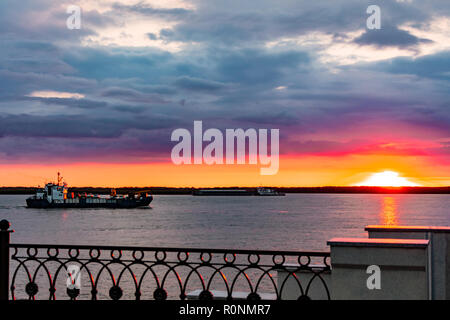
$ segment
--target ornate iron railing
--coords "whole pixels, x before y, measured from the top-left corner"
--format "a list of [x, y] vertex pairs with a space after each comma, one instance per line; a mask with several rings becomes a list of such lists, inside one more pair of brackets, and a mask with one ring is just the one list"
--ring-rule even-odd
[[106, 246], [23, 244], [10, 244], [8, 227], [2, 221], [2, 239], [9, 238], [6, 248], [2, 243], [2, 254], [0, 264], [4, 265], [5, 250], [8, 250], [8, 266], [1, 269], [10, 268], [11, 270], [1, 276], [9, 276], [10, 280], [2, 278], [3, 285], [7, 281], [7, 289], [12, 299], [112, 299], [153, 299], [157, 300], [176, 299], [193, 299], [208, 300], [217, 298], [258, 300], [263, 299], [310, 299], [313, 291], [326, 299], [330, 299], [330, 294], [325, 275], [330, 272], [329, 253], [323, 252], [306, 252], [215, 249], [200, 249]]

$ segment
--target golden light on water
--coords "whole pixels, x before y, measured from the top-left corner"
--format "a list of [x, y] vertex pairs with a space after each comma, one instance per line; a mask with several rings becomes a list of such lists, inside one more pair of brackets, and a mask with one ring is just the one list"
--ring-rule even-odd
[[421, 186], [418, 184], [408, 180], [408, 179], [400, 176], [399, 173], [392, 171], [385, 171], [381, 172], [372, 174], [369, 178], [362, 182], [357, 184], [357, 186], [369, 186], [390, 187], [414, 186]]
[[389, 225], [391, 226], [398, 225], [398, 216], [397, 203], [395, 198], [391, 196], [385, 196], [382, 200], [382, 207], [380, 215], [381, 215], [381, 223], [384, 225]]

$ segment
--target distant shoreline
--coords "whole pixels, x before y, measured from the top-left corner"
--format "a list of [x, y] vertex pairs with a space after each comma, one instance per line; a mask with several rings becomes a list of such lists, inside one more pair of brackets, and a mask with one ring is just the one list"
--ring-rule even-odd
[[[350, 186], [348, 187], [327, 186], [323, 187], [271, 187], [274, 189], [286, 193], [324, 193], [357, 194], [450, 194], [450, 186], [446, 187], [358, 187]], [[160, 187], [144, 187], [140, 188], [134, 187], [122, 187], [120, 188], [115, 188], [118, 194], [126, 194], [146, 190], [155, 195], [160, 194], [173, 195], [192, 194], [193, 190], [200, 189], [243, 189], [254, 190], [256, 187], [230, 187], [198, 188], [182, 188]], [[0, 187], [0, 194], [8, 195], [19, 194], [34, 194], [37, 188], [33, 187]], [[69, 192], [79, 193], [108, 194], [111, 192], [111, 188], [101, 187], [70, 187]]]

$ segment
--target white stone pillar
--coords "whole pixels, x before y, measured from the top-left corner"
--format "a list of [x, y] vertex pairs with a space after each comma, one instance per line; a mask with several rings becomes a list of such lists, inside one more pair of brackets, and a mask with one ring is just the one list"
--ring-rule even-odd
[[[429, 299], [428, 268], [428, 248], [429, 240], [395, 239], [370, 239], [348, 238], [334, 238], [328, 241], [331, 251], [331, 287], [332, 299], [362, 300], [373, 299], [389, 300], [404, 299], [422, 300]], [[368, 279], [376, 275], [367, 273], [369, 265], [379, 269], [380, 288], [374, 288], [368, 284]]]
[[372, 225], [365, 228], [369, 234], [369, 238], [377, 239], [382, 238], [409, 239], [426, 239], [430, 240], [430, 253], [429, 260], [431, 295], [431, 299], [442, 300], [450, 300], [450, 227], [418, 226], [380, 226]]

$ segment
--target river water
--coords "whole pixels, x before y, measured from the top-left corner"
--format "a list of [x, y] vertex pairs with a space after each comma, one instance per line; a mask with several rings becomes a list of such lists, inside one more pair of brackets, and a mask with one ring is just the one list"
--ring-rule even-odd
[[374, 194], [289, 194], [284, 197], [234, 197], [230, 196], [218, 197], [198, 197], [187, 195], [156, 195], [149, 208], [128, 209], [29, 209], [25, 207], [26, 195], [0, 195], [0, 219], [6, 219], [10, 221], [15, 232], [11, 236], [14, 243], [86, 244], [208, 248], [291, 250], [327, 250], [326, 241], [333, 237], [367, 237], [363, 227], [370, 224], [407, 225], [450, 225], [450, 195]]

